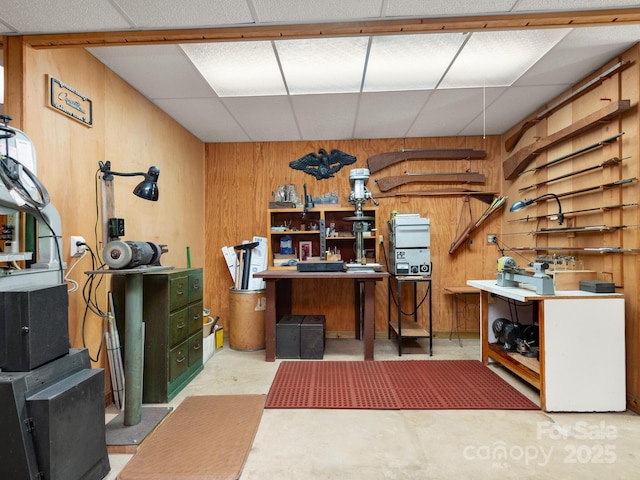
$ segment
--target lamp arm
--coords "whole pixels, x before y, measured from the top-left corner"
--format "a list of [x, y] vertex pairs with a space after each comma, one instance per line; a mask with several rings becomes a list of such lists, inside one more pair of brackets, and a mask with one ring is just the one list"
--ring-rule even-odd
[[562, 208], [559, 196], [553, 193], [548, 193], [541, 195], [533, 200], [535, 201], [541, 199], [545, 197], [554, 197], [558, 205], [558, 213], [557, 215], [559, 224], [562, 225], [564, 220], [564, 215], [562, 212]]

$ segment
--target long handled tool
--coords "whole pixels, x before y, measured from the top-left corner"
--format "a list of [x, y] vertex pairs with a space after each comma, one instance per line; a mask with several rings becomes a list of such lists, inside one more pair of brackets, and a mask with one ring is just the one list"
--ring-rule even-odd
[[418, 182], [425, 183], [485, 183], [486, 179], [485, 175], [477, 172], [465, 172], [459, 173], [454, 172], [450, 173], [411, 174], [398, 176], [383, 177], [375, 180], [380, 191], [384, 192], [405, 184]]
[[631, 157], [618, 158], [620, 157], [613, 157], [609, 159], [596, 165], [595, 165], [574, 171], [543, 181], [523, 187], [518, 190], [521, 192], [554, 182], [563, 179], [598, 169], [619, 164], [623, 160], [630, 158]]
[[[612, 210], [620, 208], [634, 206], [638, 206], [638, 203], [625, 203], [623, 204], [619, 204], [611, 205], [600, 207], [595, 207], [575, 210], [564, 212], [565, 218], [571, 214], [585, 213], [589, 212], [600, 211]], [[508, 223], [516, 222], [521, 221], [529, 221], [557, 216], [557, 214], [546, 214], [542, 215], [529, 215], [515, 219], [507, 220]]]
[[108, 357], [111, 375], [114, 400], [116, 407], [121, 410], [124, 405], [124, 401], [125, 389], [124, 384], [125, 380], [120, 341], [118, 331], [115, 324], [113, 297], [111, 292], [109, 292], [109, 312], [107, 318], [107, 329], [104, 334], [107, 341], [107, 345]]

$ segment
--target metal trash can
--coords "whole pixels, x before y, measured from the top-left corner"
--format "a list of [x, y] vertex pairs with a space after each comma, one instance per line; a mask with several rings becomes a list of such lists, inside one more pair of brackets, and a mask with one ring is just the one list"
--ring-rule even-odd
[[266, 296], [265, 289], [259, 290], [245, 290], [230, 288], [229, 302], [228, 335], [230, 348], [235, 350], [248, 351], [260, 350], [265, 348], [265, 328]]

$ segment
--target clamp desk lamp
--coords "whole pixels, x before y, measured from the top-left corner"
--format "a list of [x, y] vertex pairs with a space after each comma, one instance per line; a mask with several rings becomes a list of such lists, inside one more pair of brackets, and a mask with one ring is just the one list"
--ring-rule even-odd
[[564, 221], [564, 216], [561, 205], [558, 195], [551, 193], [547, 193], [531, 199], [526, 199], [514, 202], [511, 206], [510, 209], [511, 212], [516, 212], [536, 202], [537, 201], [546, 197], [554, 197], [558, 204], [558, 208], [557, 219], [559, 224], [562, 225]]
[[99, 169], [102, 174], [101, 178], [102, 186], [102, 209], [103, 247], [112, 239], [117, 237], [109, 235], [108, 223], [110, 218], [114, 218], [113, 176], [143, 176], [144, 180], [135, 187], [133, 191], [134, 195], [147, 200], [153, 201], [157, 201], [159, 197], [159, 193], [157, 183], [160, 171], [156, 166], [151, 166], [147, 173], [141, 172], [124, 173], [111, 170], [111, 161], [106, 162], [98, 161]]

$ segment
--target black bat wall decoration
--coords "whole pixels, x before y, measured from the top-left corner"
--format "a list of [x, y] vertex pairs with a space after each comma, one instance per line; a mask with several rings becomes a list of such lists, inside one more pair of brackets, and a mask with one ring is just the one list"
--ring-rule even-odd
[[353, 156], [336, 149], [331, 150], [329, 154], [323, 149], [319, 149], [318, 154], [312, 152], [296, 160], [289, 163], [290, 167], [294, 169], [301, 170], [313, 176], [318, 180], [333, 177], [335, 173], [339, 171], [343, 166], [355, 163], [357, 159]]

